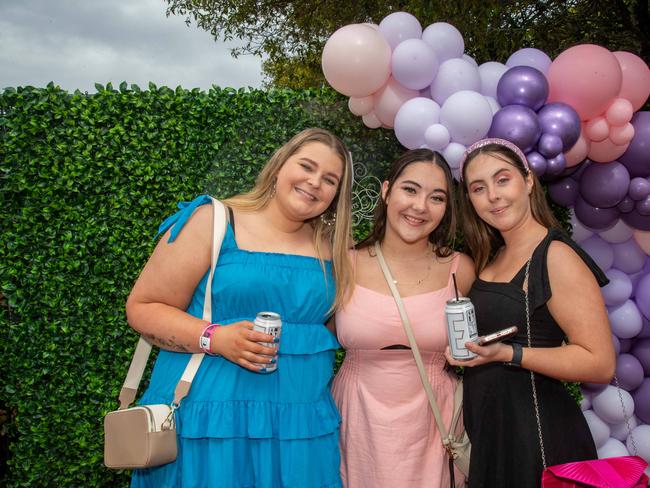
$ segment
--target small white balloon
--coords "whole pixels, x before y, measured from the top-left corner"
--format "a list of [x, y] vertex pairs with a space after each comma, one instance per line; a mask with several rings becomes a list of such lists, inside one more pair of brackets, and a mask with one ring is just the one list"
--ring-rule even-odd
[[592, 435], [596, 448], [601, 448], [610, 437], [610, 427], [591, 410], [588, 410], [583, 413]]
[[426, 27], [422, 33], [421, 38], [435, 50], [438, 56], [439, 63], [448, 59], [462, 57], [464, 49], [464, 41], [462, 35], [458, 29], [452, 25], [444, 22], [437, 22]]
[[489, 103], [492, 110], [493, 115], [497, 113], [501, 108], [501, 107], [496, 98], [488, 96], [485, 96], [485, 98], [488, 102]]
[[638, 420], [636, 416], [632, 416], [629, 420], [630, 425], [629, 430], [626, 422], [622, 422], [618, 424], [612, 425], [610, 427], [610, 436], [623, 442], [626, 442], [629, 436], [630, 430], [634, 430], [638, 425]]
[[486, 96], [497, 98], [497, 86], [502, 76], [509, 69], [505, 64], [490, 61], [482, 64], [478, 68], [479, 73], [481, 80], [481, 93]]
[[392, 54], [391, 64], [393, 77], [404, 86], [410, 89], [419, 90], [429, 87], [437, 73], [439, 64], [435, 51], [430, 46], [420, 39], [407, 39], [396, 46]]
[[426, 129], [424, 136], [427, 146], [433, 150], [440, 151], [444, 149], [449, 144], [450, 140], [450, 136], [449, 132], [445, 126], [441, 124], [433, 124]]
[[[626, 391], [622, 389], [618, 389], [612, 385], [608, 385], [604, 390], [595, 395], [592, 400], [592, 404], [593, 410], [600, 419], [610, 424], [617, 424], [624, 421], [624, 413], [621, 404], [621, 397], [625, 410], [625, 414], [629, 417], [634, 414], [634, 402], [632, 396]], [[619, 398], [619, 391], [621, 396]]]
[[613, 438], [609, 438], [601, 448], [597, 449], [598, 458], [600, 459], [623, 456], [627, 456], [630, 454], [628, 450], [624, 444], [620, 441]]
[[452, 171], [459, 168], [461, 159], [463, 158], [466, 148], [464, 145], [455, 142], [451, 142], [446, 148], [444, 148], [442, 153], [446, 160]]
[[442, 106], [440, 114], [440, 123], [446, 126], [451, 136], [451, 140], [468, 146], [469, 145], [483, 138], [488, 134], [492, 121], [492, 110], [488, 102], [483, 95], [475, 91], [464, 90], [453, 94], [448, 98]]
[[[635, 444], [637, 454], [645, 460], [645, 461], [650, 463], [650, 425], [645, 424], [636, 427], [632, 430], [631, 437], [626, 438], [627, 447], [630, 453], [634, 453], [634, 446]], [[632, 436], [634, 440], [634, 444], [632, 441]]]
[[414, 149], [422, 147], [425, 143], [425, 132], [428, 127], [439, 122], [440, 105], [428, 98], [416, 97], [404, 103], [398, 111], [395, 117], [394, 126], [395, 136], [402, 145], [409, 149]]

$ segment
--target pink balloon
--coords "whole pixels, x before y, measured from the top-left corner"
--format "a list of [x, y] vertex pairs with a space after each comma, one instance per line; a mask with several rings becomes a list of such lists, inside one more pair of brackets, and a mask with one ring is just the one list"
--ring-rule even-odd
[[588, 153], [588, 158], [596, 162], [610, 162], [615, 160], [625, 153], [629, 144], [619, 145], [614, 144], [610, 139], [606, 139], [599, 142], [591, 142], [590, 149]]
[[610, 128], [608, 123], [605, 117], [597, 117], [586, 123], [585, 128], [585, 133], [592, 142], [599, 142], [605, 140], [608, 136]]
[[607, 110], [605, 114], [608, 123], [613, 126], [621, 126], [629, 122], [633, 116], [634, 110], [631, 102], [624, 98], [617, 98], [612, 103]]
[[591, 142], [585, 137], [584, 130], [577, 141], [571, 149], [565, 153], [566, 167], [571, 167], [576, 165], [580, 163], [585, 160], [590, 149]]
[[618, 60], [610, 51], [603, 47], [590, 44], [582, 44], [570, 48], [562, 52], [552, 63], [547, 74], [550, 89], [548, 102], [565, 102], [575, 109], [583, 120], [589, 120], [605, 112], [612, 100], [617, 97], [621, 89], [623, 76], [621, 67]]
[[355, 97], [351, 97], [348, 102], [348, 106], [350, 110], [354, 115], [361, 116], [365, 115], [369, 113], [373, 110], [374, 104], [374, 98], [371, 96], [357, 98]]
[[650, 231], [643, 231], [634, 229], [634, 238], [637, 243], [642, 250], [648, 255], [650, 255]]
[[419, 91], [408, 89], [400, 84], [391, 76], [385, 86], [378, 91], [374, 96], [374, 111], [380, 122], [391, 129], [394, 125], [395, 117], [399, 109], [406, 101], [419, 96]]
[[635, 134], [635, 130], [633, 125], [630, 122], [622, 126], [614, 126], [610, 128], [609, 137], [612, 142], [617, 145], [624, 145], [629, 143], [633, 138]]
[[354, 97], [365, 97], [380, 89], [386, 82], [390, 74], [391, 60], [391, 48], [379, 31], [362, 24], [350, 24], [339, 29], [328, 39], [323, 50], [322, 59], [322, 68], [326, 79], [335, 90], [347, 96]]
[[370, 112], [362, 117], [363, 124], [372, 129], [378, 128], [382, 126], [382, 124], [374, 112]]
[[622, 85], [618, 96], [630, 101], [634, 111], [638, 111], [644, 104], [650, 94], [650, 69], [641, 58], [629, 52], [623, 51], [618, 51], [613, 53], [617, 59], [621, 67], [622, 73]]

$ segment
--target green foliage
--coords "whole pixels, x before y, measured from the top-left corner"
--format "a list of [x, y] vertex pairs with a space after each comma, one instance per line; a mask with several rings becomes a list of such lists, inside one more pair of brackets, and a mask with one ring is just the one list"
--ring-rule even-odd
[[154, 246], [157, 225], [175, 210], [175, 204], [206, 192], [221, 198], [250, 188], [259, 169], [274, 150], [301, 129], [311, 126], [325, 127], [340, 135], [355, 153], [355, 160], [375, 169], [378, 161], [391, 160], [401, 149], [390, 132], [365, 129], [349, 112], [344, 99], [330, 90], [295, 91], [254, 91], [213, 88], [208, 92], [150, 85], [146, 91], [123, 82], [118, 88], [97, 85], [98, 94], [67, 93], [51, 85], [46, 88], [9, 88], [0, 94], [0, 314], [0, 411], [9, 412], [10, 420], [3, 427], [8, 431], [10, 455], [4, 480], [0, 461], [0, 487], [119, 487], [128, 485], [128, 474], [103, 468], [103, 414], [117, 407], [117, 396], [138, 337], [125, 321], [124, 304], [131, 287]]

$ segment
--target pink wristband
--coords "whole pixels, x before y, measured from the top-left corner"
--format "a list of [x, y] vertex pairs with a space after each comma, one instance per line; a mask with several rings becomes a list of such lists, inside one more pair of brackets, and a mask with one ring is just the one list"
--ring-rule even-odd
[[199, 347], [202, 352], [211, 355], [216, 355], [212, 350], [211, 346], [212, 336], [217, 327], [221, 327], [221, 324], [213, 323], [206, 326], [201, 335], [199, 341]]

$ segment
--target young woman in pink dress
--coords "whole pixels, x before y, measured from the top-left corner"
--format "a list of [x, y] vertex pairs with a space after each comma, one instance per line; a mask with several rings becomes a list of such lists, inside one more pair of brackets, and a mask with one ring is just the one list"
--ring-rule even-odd
[[[454, 393], [457, 381], [455, 374], [447, 368], [444, 354], [447, 338], [444, 310], [445, 302], [455, 294], [451, 274], [455, 272], [460, 293], [467, 293], [475, 277], [473, 263], [470, 258], [451, 249], [450, 244], [455, 235], [456, 223], [452, 192], [452, 176], [444, 158], [438, 153], [423, 149], [407, 151], [393, 163], [387, 180], [383, 182], [381, 199], [378, 204], [372, 233], [352, 251], [355, 274], [355, 285], [349, 302], [335, 314], [338, 340], [346, 350], [346, 357], [333, 383], [333, 394], [342, 416], [340, 443], [342, 458], [341, 473], [344, 486], [349, 488], [414, 487], [450, 486], [448, 460], [405, 333], [396, 304], [383, 275], [374, 250], [375, 241], [379, 243], [405, 305], [445, 425], [451, 422]], [[463, 486], [464, 479], [458, 470], [455, 474], [456, 486]]]

